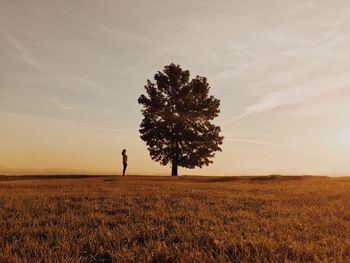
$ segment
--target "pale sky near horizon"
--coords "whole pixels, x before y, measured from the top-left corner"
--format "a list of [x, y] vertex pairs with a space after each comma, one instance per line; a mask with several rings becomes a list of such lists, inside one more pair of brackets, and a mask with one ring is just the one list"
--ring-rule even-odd
[[199, 75], [206, 76], [211, 86], [211, 93], [221, 100], [221, 115], [215, 122], [221, 126], [224, 137], [223, 152], [217, 153], [214, 164], [202, 169], [180, 169], [180, 174], [225, 175], [270, 174], [297, 174], [350, 175], [350, 1], [232, 1], [181, 0], [177, 1], [128, 1], [112, 0], [94, 1], [0, 0], [0, 174], [38, 173], [121, 173], [121, 150], [126, 147], [129, 158], [128, 174], [170, 174], [170, 167], [163, 167], [150, 159], [145, 144], [139, 137], [138, 129], [142, 118], [137, 100], [147, 79], [152, 79], [156, 71], [173, 62], [191, 71], [192, 76]]

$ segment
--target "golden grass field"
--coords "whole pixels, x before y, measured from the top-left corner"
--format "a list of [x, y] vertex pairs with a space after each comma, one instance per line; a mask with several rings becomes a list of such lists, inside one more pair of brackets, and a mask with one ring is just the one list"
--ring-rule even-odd
[[350, 178], [304, 177], [232, 177], [228, 178], [210, 177], [145, 177], [129, 176], [124, 178], [120, 177], [72, 177], [68, 178], [28, 177], [24, 178], [0, 177], [0, 262], [238, 262], [317, 262], [321, 261], [350, 262]]

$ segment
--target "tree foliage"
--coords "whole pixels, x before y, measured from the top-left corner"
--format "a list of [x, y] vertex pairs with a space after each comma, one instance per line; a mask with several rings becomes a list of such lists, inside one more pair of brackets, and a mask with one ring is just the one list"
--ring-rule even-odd
[[205, 77], [196, 76], [194, 79], [190, 80], [190, 73], [187, 69], [183, 71], [179, 65], [171, 64], [164, 67], [163, 72], [158, 71], [154, 77], [155, 83], [148, 80], [145, 86], [146, 91], [146, 95], [142, 94], [137, 101], [143, 106], [142, 113], [144, 117], [140, 126], [140, 130], [141, 137], [147, 144], [150, 155], [152, 159], [159, 162], [163, 165], [172, 164], [172, 175], [177, 175], [177, 166], [189, 168], [200, 167], [211, 164], [216, 151], [221, 151], [220, 145], [222, 144], [223, 138], [220, 134], [220, 127], [213, 124], [210, 121], [217, 117], [220, 112], [219, 106], [221, 102], [213, 96], [209, 96], [209, 91], [210, 87]]

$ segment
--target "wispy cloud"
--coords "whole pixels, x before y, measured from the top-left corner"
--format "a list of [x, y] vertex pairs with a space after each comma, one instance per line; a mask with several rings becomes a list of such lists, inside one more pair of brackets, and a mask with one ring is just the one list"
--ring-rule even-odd
[[47, 123], [49, 127], [54, 121], [55, 125], [60, 125], [68, 127], [77, 127], [90, 130], [100, 131], [108, 133], [112, 133], [118, 135], [124, 134], [125, 135], [129, 135], [134, 138], [137, 138], [139, 134], [137, 130], [132, 130], [113, 128], [105, 127], [101, 126], [101, 127], [90, 125], [92, 124], [77, 121], [73, 121], [65, 119], [53, 119], [49, 117], [26, 114], [9, 112], [3, 111], [0, 110], [0, 117], [3, 118], [8, 118], [12, 119], [15, 118], [21, 120], [27, 120], [29, 119], [34, 121], [38, 121], [46, 123]]
[[269, 142], [257, 140], [248, 139], [232, 138], [225, 138], [225, 141], [228, 141], [236, 143], [244, 143], [251, 144], [268, 145], [273, 146], [288, 147], [290, 147], [284, 144], [282, 144]]
[[33, 67], [42, 72], [46, 71], [44, 69], [44, 68], [35, 61], [29, 53], [27, 49], [11, 34], [3, 27], [0, 27], [0, 31], [15, 49], [16, 49], [23, 59], [24, 60]]
[[[80, 87], [86, 90], [88, 86], [89, 87], [90, 87], [95, 97], [96, 96], [104, 97], [106, 93], [110, 90], [110, 88], [101, 84], [84, 77], [78, 76], [76, 77], [72, 77], [64, 78], [67, 80], [74, 83], [78, 83]], [[113, 100], [118, 101], [119, 105], [120, 104], [132, 107], [135, 105], [129, 101], [124, 99], [124, 101], [121, 97], [117, 97]], [[70, 89], [73, 86], [69, 85]]]
[[252, 114], [257, 114], [289, 105], [299, 103], [317, 96], [321, 95], [330, 91], [347, 87], [350, 83], [348, 80], [339, 78], [337, 85], [331, 86], [333, 85], [318, 86], [322, 83], [309, 83], [312, 88], [308, 88], [304, 86], [300, 88], [290, 88], [285, 90], [273, 92], [268, 93], [262, 96], [257, 102], [246, 107], [244, 112], [229, 119], [223, 122], [224, 125], [237, 121], [248, 116]]
[[[286, 12], [285, 24], [263, 30], [258, 41], [252, 42], [251, 50], [253, 54], [247, 59], [254, 61], [251, 57], [256, 58], [262, 57], [267, 59], [249, 69], [249, 74], [245, 68], [241, 68], [243, 74], [250, 78], [242, 78], [242, 82], [251, 84], [248, 86], [244, 85], [240, 91], [242, 95], [242, 102], [246, 98], [245, 106], [241, 112], [230, 117], [227, 116], [223, 124], [226, 125], [253, 115], [279, 109], [285, 106], [296, 105], [307, 108], [309, 102], [321, 95], [326, 96], [330, 92], [339, 90], [350, 85], [346, 67], [347, 63], [347, 55], [340, 50], [345, 49], [345, 43], [350, 40], [346, 32], [346, 25], [348, 21], [349, 5], [344, 5], [337, 15], [323, 5], [317, 5], [318, 12], [311, 12], [315, 4], [312, 0], [304, 4], [295, 6], [292, 13]], [[254, 69], [259, 71], [254, 75]], [[286, 32], [286, 24], [288, 29]]]

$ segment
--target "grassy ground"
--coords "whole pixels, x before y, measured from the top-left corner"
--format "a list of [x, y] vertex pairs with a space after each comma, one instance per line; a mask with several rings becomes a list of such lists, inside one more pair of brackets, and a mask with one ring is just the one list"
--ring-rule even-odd
[[176, 178], [138, 177], [89, 177], [40, 179], [31, 176], [28, 180], [0, 177], [0, 262], [179, 262], [245, 262], [268, 261], [272, 262], [299, 261], [350, 261], [350, 178], [292, 177], [273, 177], [231, 178], [184, 177]]

